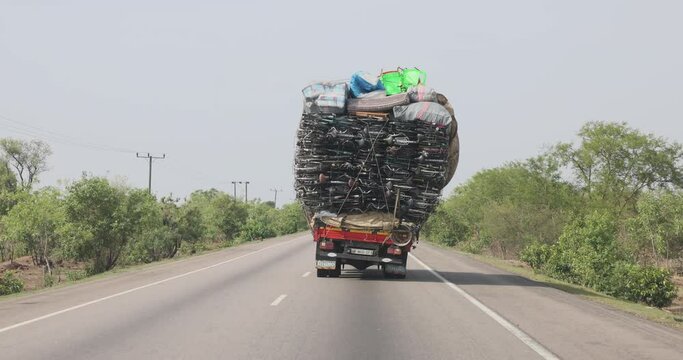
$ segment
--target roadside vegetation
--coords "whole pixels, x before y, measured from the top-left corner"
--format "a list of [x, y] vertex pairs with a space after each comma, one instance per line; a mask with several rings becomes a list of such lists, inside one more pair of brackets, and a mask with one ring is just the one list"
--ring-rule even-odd
[[123, 266], [157, 261], [198, 252], [300, 231], [307, 229], [306, 221], [298, 204], [288, 204], [277, 210], [272, 202], [253, 201], [246, 203], [216, 189], [195, 191], [183, 201], [169, 197], [157, 198], [142, 189], [137, 189], [99, 177], [85, 176], [71, 183], [63, 190], [52, 188], [33, 190], [39, 176], [45, 169], [50, 150], [46, 144], [38, 141], [27, 142], [11, 139], [0, 139], [0, 261], [0, 296], [28, 289], [47, 287], [63, 281], [76, 280]]
[[440, 206], [425, 226], [425, 235], [432, 241], [468, 252], [491, 255], [504, 259], [521, 260], [536, 271], [553, 278], [588, 287], [615, 297], [660, 308], [670, 306], [677, 298], [676, 282], [683, 273], [683, 149], [680, 144], [634, 129], [623, 123], [589, 122], [580, 129], [577, 143], [559, 143], [534, 158], [481, 171], [455, 190]]

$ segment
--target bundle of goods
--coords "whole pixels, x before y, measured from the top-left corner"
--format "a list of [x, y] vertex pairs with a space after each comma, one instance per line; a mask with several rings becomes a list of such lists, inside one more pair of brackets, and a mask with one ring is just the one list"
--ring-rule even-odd
[[355, 73], [349, 81], [317, 83], [304, 88], [304, 109], [297, 135], [297, 146], [295, 158], [295, 186], [297, 197], [310, 217], [337, 218], [344, 215], [365, 214], [372, 217], [380, 213], [390, 214], [401, 223], [411, 224], [417, 227], [424, 223], [438, 203], [442, 188], [451, 180], [457, 166], [459, 150], [457, 127], [452, 108], [444, 96], [425, 86], [426, 74], [416, 69], [400, 69], [374, 77], [364, 73]]

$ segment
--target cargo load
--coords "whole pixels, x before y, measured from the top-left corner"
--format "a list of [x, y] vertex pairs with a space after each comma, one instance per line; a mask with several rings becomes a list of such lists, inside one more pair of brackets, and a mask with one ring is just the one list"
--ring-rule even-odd
[[[444, 95], [425, 87], [426, 73], [415, 68], [380, 74], [376, 79], [366, 73], [357, 72], [347, 84], [328, 82], [310, 85], [304, 89], [305, 104], [298, 130], [294, 166], [296, 195], [308, 217], [315, 240], [320, 244], [316, 257], [319, 274], [338, 275], [340, 264], [350, 264], [361, 269], [373, 264], [382, 266], [386, 274], [405, 277], [405, 256], [418, 239], [420, 229], [438, 204], [442, 190], [452, 178], [458, 163], [459, 145], [456, 122], [452, 107]], [[342, 101], [320, 104], [316, 102], [327, 93], [339, 97], [343, 92], [347, 97]], [[327, 247], [344, 252], [328, 252]]]

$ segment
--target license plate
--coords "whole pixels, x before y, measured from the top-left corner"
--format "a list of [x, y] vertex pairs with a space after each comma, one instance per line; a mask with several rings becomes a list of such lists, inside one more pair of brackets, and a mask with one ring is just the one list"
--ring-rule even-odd
[[367, 249], [351, 248], [350, 251], [351, 254], [360, 255], [370, 256], [374, 255], [374, 250]]
[[319, 269], [335, 269], [336, 267], [336, 261], [334, 260], [317, 260], [316, 263], [316, 268]]

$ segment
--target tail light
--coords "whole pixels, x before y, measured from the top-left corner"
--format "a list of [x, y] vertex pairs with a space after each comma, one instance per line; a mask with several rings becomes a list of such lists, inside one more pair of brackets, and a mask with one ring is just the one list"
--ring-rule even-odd
[[400, 247], [394, 246], [392, 246], [388, 248], [387, 251], [388, 254], [397, 256], [401, 255], [402, 251]]
[[323, 250], [333, 250], [334, 248], [334, 242], [330, 240], [320, 240], [319, 243], [319, 248]]

